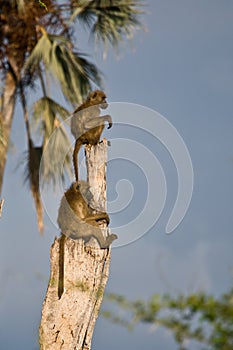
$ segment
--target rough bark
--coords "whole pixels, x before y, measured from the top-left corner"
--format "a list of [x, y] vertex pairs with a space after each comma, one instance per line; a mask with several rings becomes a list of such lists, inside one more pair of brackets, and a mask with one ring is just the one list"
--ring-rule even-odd
[[[56, 238], [51, 248], [50, 255], [51, 273], [47, 292], [42, 309], [42, 316], [40, 328], [40, 350], [55, 350], [59, 349], [70, 350], [89, 350], [91, 347], [91, 342], [92, 336], [108, 277], [110, 258], [110, 249], [100, 249], [96, 241], [90, 242], [85, 246], [82, 239], [75, 241], [62, 235], [60, 238]], [[106, 190], [106, 185], [105, 176], [106, 170], [107, 144], [104, 142], [96, 146], [86, 147], [87, 170], [89, 179], [94, 197], [98, 202], [93, 203], [105, 210]], [[61, 282], [61, 275], [63, 275], [63, 292], [60, 296], [59, 285]], [[65, 252], [60, 252], [63, 245]], [[62, 243], [62, 238], [64, 241], [64, 246]]]
[[7, 72], [4, 83], [4, 88], [3, 92], [1, 96], [1, 107], [0, 117], [1, 125], [2, 129], [3, 139], [0, 145], [0, 193], [1, 195], [4, 173], [6, 163], [9, 140], [12, 122], [14, 111], [16, 96], [16, 82], [15, 78], [11, 72]]

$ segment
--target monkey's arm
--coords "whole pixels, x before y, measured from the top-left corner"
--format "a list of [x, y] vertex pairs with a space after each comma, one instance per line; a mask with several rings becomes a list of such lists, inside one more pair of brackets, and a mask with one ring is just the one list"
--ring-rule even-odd
[[108, 226], [109, 222], [110, 224], [110, 219], [108, 214], [104, 212], [99, 213], [93, 214], [85, 218], [85, 221], [90, 224], [91, 224], [91, 222], [95, 223], [95, 227], [97, 221], [106, 220]]
[[103, 116], [87, 119], [85, 123], [85, 129], [88, 130], [89, 130], [98, 126], [102, 125], [106, 122], [108, 122], [108, 129], [112, 127], [112, 119], [110, 115], [106, 115], [104, 116]]

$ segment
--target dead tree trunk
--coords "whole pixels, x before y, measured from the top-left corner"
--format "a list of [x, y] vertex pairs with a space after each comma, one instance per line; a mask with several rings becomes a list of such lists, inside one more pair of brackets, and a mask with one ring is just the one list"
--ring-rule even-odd
[[[63, 261], [61, 261], [60, 249], [61, 245], [61, 238], [56, 238], [51, 248], [50, 255], [51, 270], [49, 283], [42, 309], [42, 318], [39, 331], [40, 339], [40, 350], [56, 350], [60, 349], [69, 350], [89, 350], [91, 347], [91, 340], [95, 324], [99, 311], [108, 277], [110, 258], [110, 249], [100, 249], [95, 240], [86, 246], [81, 238], [75, 241], [66, 237], [64, 239], [64, 248]], [[95, 202], [94, 206], [105, 210], [106, 192], [106, 181], [105, 177], [106, 171], [107, 143], [103, 142], [96, 146], [86, 146], [87, 172]], [[64, 267], [63, 273], [63, 292], [59, 299], [59, 283], [62, 266]]]

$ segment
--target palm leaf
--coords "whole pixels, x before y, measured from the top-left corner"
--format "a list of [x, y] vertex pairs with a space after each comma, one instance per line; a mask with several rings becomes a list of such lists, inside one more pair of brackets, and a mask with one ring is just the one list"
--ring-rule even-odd
[[67, 100], [74, 105], [76, 105], [82, 102], [82, 96], [86, 95], [91, 88], [92, 82], [100, 86], [101, 84], [101, 77], [99, 72], [95, 65], [89, 62], [85, 57], [85, 56], [71, 49], [71, 43], [67, 38], [57, 35], [51, 35], [43, 31], [43, 34], [31, 54], [26, 61], [24, 69], [27, 71], [34, 72], [40, 69], [40, 64], [42, 61], [47, 71], [51, 72], [56, 81], [58, 81], [61, 87], [63, 93]]
[[[47, 97], [43, 97], [35, 102], [33, 106], [32, 119], [37, 127], [39, 126], [42, 134], [44, 147], [46, 151], [44, 153], [43, 160], [43, 164], [41, 172], [41, 178], [43, 183], [51, 183], [55, 184], [57, 177], [58, 179], [60, 166], [62, 164], [64, 167], [62, 176], [62, 180], [64, 180], [64, 173], [66, 173], [70, 176], [72, 172], [71, 167], [70, 158], [68, 154], [65, 156], [65, 160], [60, 158], [71, 148], [71, 143], [68, 135], [65, 129], [64, 125], [61, 124], [59, 118], [65, 120], [69, 114], [68, 110], [67, 110], [51, 98]], [[46, 147], [48, 142], [49, 140], [49, 147]]]
[[54, 76], [59, 82], [61, 86], [62, 91], [65, 97], [74, 105], [78, 103], [82, 102], [82, 97], [86, 95], [91, 88], [91, 82], [95, 82], [97, 85], [101, 85], [101, 79], [98, 71], [94, 64], [88, 62], [84, 55], [79, 54], [78, 52], [72, 51], [66, 45], [61, 45], [54, 40], [53, 45], [51, 52], [51, 57], [50, 66]]
[[47, 35], [42, 35], [41, 37], [32, 51], [30, 55], [27, 59], [24, 66], [24, 70], [27, 71], [33, 72], [35, 70], [39, 68], [39, 65], [42, 60], [46, 66], [49, 63], [50, 59], [49, 53], [51, 48], [51, 43]]
[[113, 47], [117, 47], [120, 42], [127, 38], [131, 38], [135, 30], [141, 28], [142, 26], [138, 19], [139, 14], [144, 12], [138, 8], [144, 4], [136, 0], [133, 1], [129, 0], [110, 0], [88, 1], [79, 1], [79, 6], [74, 10], [70, 20], [74, 20], [76, 18], [91, 29], [91, 32], [97, 42], [103, 42], [106, 48], [109, 42]]
[[29, 183], [32, 194], [34, 200], [37, 216], [37, 221], [38, 229], [40, 233], [43, 233], [44, 228], [43, 223], [43, 212], [40, 194], [39, 183], [39, 175], [40, 163], [42, 155], [43, 148], [41, 147], [35, 147], [32, 141], [32, 140], [29, 139], [29, 145], [27, 158], [27, 162], [25, 172], [25, 182]]
[[32, 120], [36, 128], [40, 123], [41, 127], [41, 132], [43, 133], [43, 137], [47, 140], [55, 129], [55, 117], [60, 116], [64, 121], [68, 116], [70, 114], [68, 110], [59, 104], [54, 100], [46, 96], [41, 98], [34, 103], [32, 109]]
[[42, 187], [46, 184], [51, 184], [55, 187], [56, 183], [60, 181], [64, 181], [66, 173], [70, 177], [72, 176], [71, 159], [70, 155], [71, 151], [71, 144], [69, 138], [65, 129], [63, 125], [56, 120], [57, 127], [51, 136], [48, 143], [45, 145], [41, 164], [40, 169], [40, 180]]

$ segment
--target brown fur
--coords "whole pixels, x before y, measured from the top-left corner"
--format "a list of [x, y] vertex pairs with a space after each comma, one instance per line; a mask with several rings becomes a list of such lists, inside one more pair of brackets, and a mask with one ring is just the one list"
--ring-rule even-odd
[[72, 184], [68, 190], [67, 190], [62, 198], [58, 214], [57, 222], [61, 230], [62, 234], [59, 240], [59, 267], [58, 290], [58, 298], [60, 299], [64, 291], [64, 252], [66, 237], [69, 237], [73, 239], [83, 239], [86, 243], [93, 237], [97, 240], [101, 248], [108, 248], [112, 241], [118, 237], [114, 234], [111, 234], [105, 237], [100, 227], [99, 223], [104, 221], [109, 225], [109, 217], [107, 213], [94, 210], [89, 204], [93, 197], [86, 182], [81, 181]]
[[65, 193], [61, 201], [61, 202], [58, 214], [58, 224], [63, 234], [71, 238], [76, 239], [82, 238], [87, 243], [93, 236], [97, 240], [101, 248], [106, 248], [118, 237], [114, 234], [110, 234], [105, 238], [102, 231], [100, 227], [100, 222], [105, 221], [108, 225], [110, 220], [108, 214], [105, 212], [101, 212], [97, 211], [90, 207], [89, 202], [91, 198], [89, 189], [85, 182], [79, 182], [81, 183], [74, 182], [70, 187]]
[[74, 111], [72, 120], [71, 121], [71, 131], [74, 136], [76, 140], [75, 146], [73, 154], [73, 164], [75, 172], [75, 178], [78, 182], [78, 153], [80, 149], [83, 144], [87, 144], [96, 145], [100, 140], [101, 135], [104, 128], [104, 123], [108, 121], [108, 128], [112, 128], [112, 119], [110, 115], [100, 116], [101, 112], [101, 109], [106, 109], [108, 105], [106, 101], [106, 96], [104, 92], [100, 90], [96, 90], [89, 93], [88, 97], [81, 106], [80, 106]]

